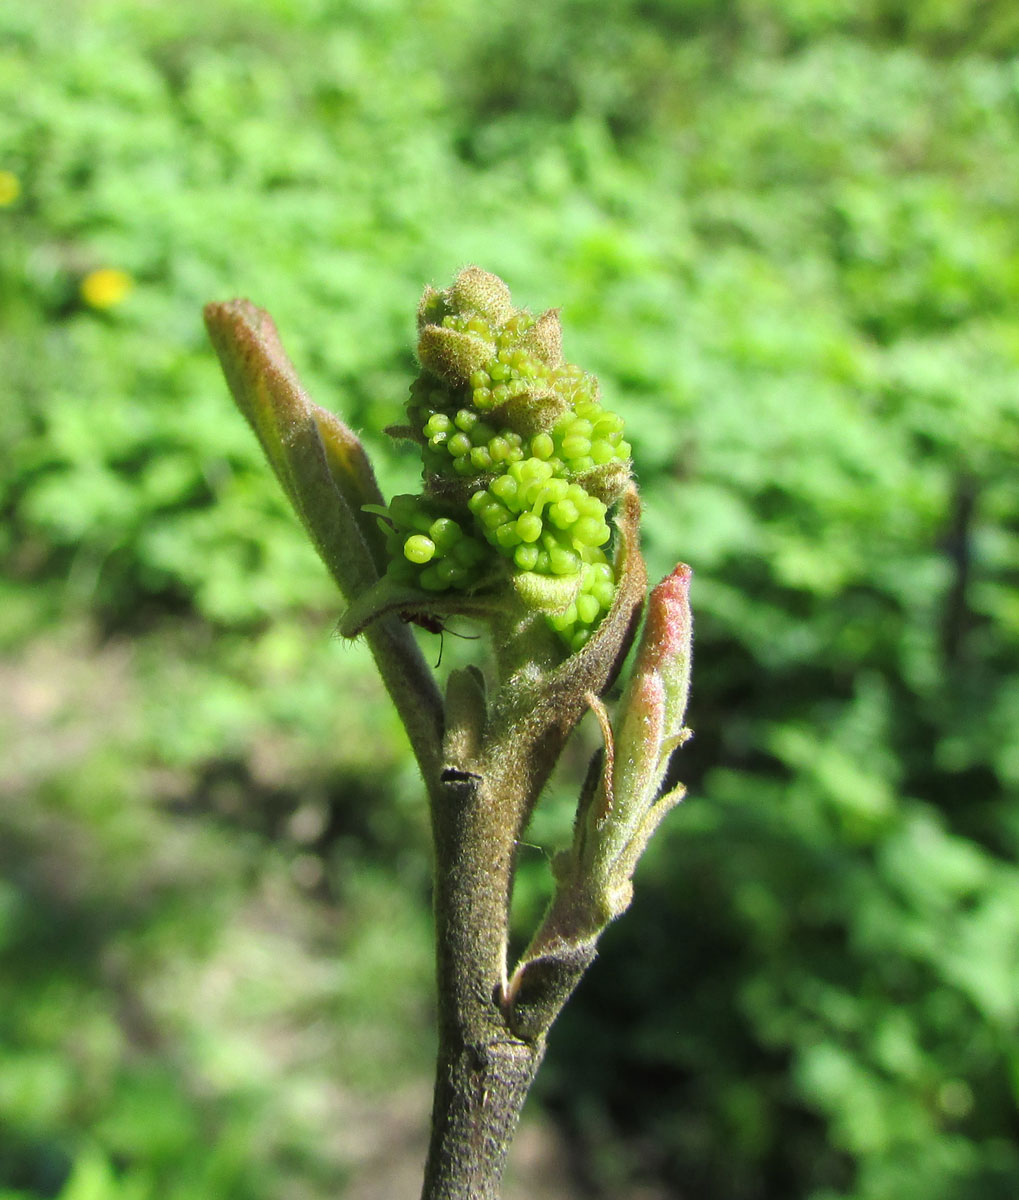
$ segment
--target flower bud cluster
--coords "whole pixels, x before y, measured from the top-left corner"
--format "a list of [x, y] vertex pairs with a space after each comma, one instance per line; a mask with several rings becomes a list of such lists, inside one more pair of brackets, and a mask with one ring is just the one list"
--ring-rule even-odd
[[[628, 482], [630, 446], [624, 439], [621, 419], [600, 405], [596, 378], [562, 359], [559, 317], [553, 309], [537, 317], [512, 305], [508, 289], [496, 276], [468, 267], [443, 293], [427, 289], [418, 314], [421, 373], [413, 385], [407, 407], [410, 435], [421, 444], [426, 489], [422, 497], [398, 497], [386, 516], [391, 559], [389, 575], [432, 591], [470, 589], [499, 570], [512, 575], [531, 573], [574, 585], [555, 589], [556, 602], [544, 608], [551, 625], [571, 650], [580, 649], [611, 604], [616, 583], [606, 549], [611, 537], [606, 512]], [[431, 531], [444, 521], [437, 537]]]
[[419, 378], [411, 395], [427, 392], [427, 407], [421, 406], [426, 415], [420, 427], [424, 445], [422, 455], [426, 474], [448, 475], [452, 472], [461, 477], [478, 476], [498, 471], [526, 456], [525, 441], [518, 433], [485, 420], [481, 413], [473, 406], [463, 407], [452, 413], [438, 406], [448, 404], [448, 397], [438, 390], [428, 391], [428, 381]]
[[467, 532], [462, 524], [424, 496], [398, 495], [384, 508], [372, 509], [385, 517], [381, 524], [386, 536], [386, 546], [389, 557], [388, 576], [395, 582], [437, 593], [450, 590], [467, 590], [476, 585], [485, 573], [490, 559], [490, 551], [486, 544]]
[[606, 466], [611, 463], [630, 461], [631, 445], [623, 439], [623, 421], [617, 414], [603, 409], [594, 397], [580, 399], [553, 427], [549, 434], [540, 435], [533, 441], [551, 437], [553, 457], [563, 463], [566, 473], [571, 475], [582, 474], [596, 467]]

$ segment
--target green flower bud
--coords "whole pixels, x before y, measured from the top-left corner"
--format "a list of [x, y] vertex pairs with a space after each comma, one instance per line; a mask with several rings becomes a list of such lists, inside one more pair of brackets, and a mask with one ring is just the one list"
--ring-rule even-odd
[[391, 581], [409, 586], [417, 586], [429, 591], [468, 590], [477, 585], [491, 567], [491, 549], [465, 529], [463, 524], [453, 516], [438, 510], [435, 502], [426, 497], [400, 495], [393, 498], [388, 507], [368, 505], [365, 510], [378, 515], [390, 558], [386, 574]]
[[406, 558], [410, 561], [419, 565], [427, 563], [435, 556], [436, 547], [433, 541], [423, 534], [415, 534], [405, 539], [403, 552]]

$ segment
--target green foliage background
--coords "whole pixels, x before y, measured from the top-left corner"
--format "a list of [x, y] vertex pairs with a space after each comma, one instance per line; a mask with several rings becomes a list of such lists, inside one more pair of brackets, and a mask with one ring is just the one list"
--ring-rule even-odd
[[[313, 396], [365, 430], [389, 492], [412, 483], [412, 461], [383, 443], [412, 375], [412, 314], [421, 288], [474, 261], [506, 277], [519, 303], [562, 306], [568, 357], [600, 373], [610, 405], [625, 415], [645, 498], [647, 558], [656, 577], [680, 558], [694, 565], [698, 646], [690, 744], [679, 767], [692, 797], [669, 821], [638, 877], [638, 897], [557, 1030], [537, 1102], [567, 1133], [581, 1187], [593, 1196], [694, 1195], [719, 1200], [1004, 1200], [1019, 1192], [1019, 471], [1019, 11], [1010, 0], [736, 0], [550, 0], [534, 7], [449, 0], [272, 0], [142, 5], [125, 0], [10, 0], [0, 8], [0, 168], [17, 176], [22, 194], [0, 212], [0, 507], [0, 1197], [128, 1200], [336, 1196], [355, 1169], [365, 1113], [428, 1076], [431, 981], [426, 822], [405, 743], [362, 653], [331, 638], [338, 603], [231, 404], [200, 327], [201, 303], [241, 293], [270, 309]], [[90, 307], [81, 280], [103, 266], [128, 271], [135, 286], [114, 308]], [[564, 836], [574, 782], [563, 776], [532, 833], [542, 849]], [[525, 848], [521, 926], [542, 904], [543, 853]], [[447, 636], [444, 666], [476, 652]]]

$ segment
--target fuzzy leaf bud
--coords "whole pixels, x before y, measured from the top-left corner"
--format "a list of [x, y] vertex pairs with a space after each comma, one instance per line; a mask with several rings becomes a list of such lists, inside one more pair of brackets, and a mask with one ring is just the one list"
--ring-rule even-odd
[[450, 309], [457, 311], [468, 309], [478, 312], [496, 324], [501, 323], [514, 312], [510, 290], [502, 279], [476, 266], [469, 266], [460, 272], [445, 294]]
[[528, 437], [548, 430], [570, 409], [569, 399], [553, 388], [534, 388], [516, 395], [497, 408], [492, 414], [496, 419]]
[[427, 325], [441, 325], [442, 320], [450, 311], [445, 301], [443, 293], [439, 291], [430, 285], [426, 285], [417, 309], [417, 327], [419, 331]]
[[629, 462], [615, 461], [591, 468], [577, 476], [577, 481], [587, 492], [607, 505], [611, 505], [617, 501], [630, 483], [632, 477]]
[[562, 329], [558, 309], [548, 309], [538, 317], [534, 324], [524, 335], [524, 343], [545, 363], [551, 367], [558, 367], [562, 362]]
[[428, 324], [421, 330], [418, 343], [418, 357], [424, 367], [448, 382], [457, 384], [466, 382], [473, 373], [485, 365], [494, 355], [496, 349], [490, 342], [467, 333], [437, 325]]

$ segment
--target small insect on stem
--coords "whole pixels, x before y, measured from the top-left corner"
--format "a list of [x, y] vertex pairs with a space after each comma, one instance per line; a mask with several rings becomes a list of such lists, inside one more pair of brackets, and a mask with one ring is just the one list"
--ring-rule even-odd
[[429, 632], [440, 635], [440, 645], [438, 658], [433, 669], [438, 669], [441, 663], [444, 646], [443, 634], [448, 631], [453, 636], [466, 640], [476, 640], [480, 635], [467, 635], [448, 629], [441, 619], [430, 615], [405, 611], [400, 611], [400, 619], [406, 623], [413, 623]]
[[398, 614], [403, 622], [415, 624], [429, 632], [441, 635], [447, 630], [441, 619], [424, 614], [402, 611]]

